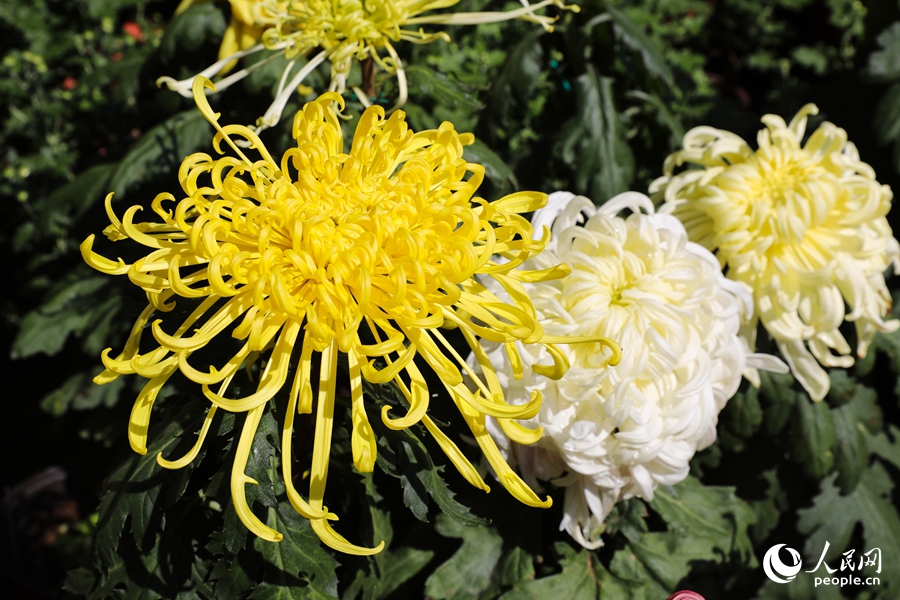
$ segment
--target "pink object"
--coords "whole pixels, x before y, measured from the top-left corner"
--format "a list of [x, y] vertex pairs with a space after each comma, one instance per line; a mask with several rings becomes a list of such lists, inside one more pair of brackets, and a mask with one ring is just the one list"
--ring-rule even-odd
[[670, 596], [667, 600], [705, 600], [703, 596], [698, 593], [691, 591], [687, 590], [683, 590], [675, 593]]

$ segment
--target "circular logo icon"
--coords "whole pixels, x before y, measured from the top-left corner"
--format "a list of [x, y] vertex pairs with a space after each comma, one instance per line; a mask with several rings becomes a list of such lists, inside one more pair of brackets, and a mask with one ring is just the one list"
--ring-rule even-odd
[[[768, 578], [774, 582], [782, 584], [787, 583], [793, 580], [802, 568], [802, 560], [800, 554], [794, 549], [785, 547], [785, 544], [779, 544], [770, 548], [765, 555], [763, 561], [763, 569]], [[779, 556], [779, 551], [783, 548], [790, 554], [793, 564], [788, 566], [782, 562]]]

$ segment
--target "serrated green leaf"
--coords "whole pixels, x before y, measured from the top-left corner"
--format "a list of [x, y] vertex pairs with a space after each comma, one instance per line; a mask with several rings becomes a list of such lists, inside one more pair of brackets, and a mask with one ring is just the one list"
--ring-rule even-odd
[[836, 442], [834, 419], [830, 409], [826, 403], [800, 399], [795, 404], [795, 411], [791, 437], [792, 459], [799, 464], [805, 473], [812, 479], [821, 479], [827, 475], [834, 465], [835, 458], [834, 453]]
[[280, 600], [312, 598], [311, 592], [316, 591], [326, 597], [337, 597], [337, 577], [335, 573], [338, 563], [323, 547], [317, 535], [313, 532], [308, 520], [299, 515], [288, 502], [280, 502], [277, 507], [268, 507], [266, 524], [284, 535], [282, 542], [274, 543], [254, 538], [254, 547], [261, 555], [266, 563], [263, 572], [263, 584], [256, 587], [249, 597], [255, 600]]
[[142, 456], [134, 454], [113, 471], [107, 480], [98, 510], [99, 516], [95, 538], [96, 549], [103, 564], [111, 565], [116, 563], [121, 534], [126, 521], [130, 519], [130, 528], [138, 548], [152, 548], [157, 527], [155, 513], [162, 505], [158, 501], [161, 494], [171, 488], [183, 490], [195, 462], [178, 471], [167, 471], [157, 464], [156, 457], [161, 451], [166, 457], [178, 444], [180, 435], [185, 431], [194, 431], [200, 427], [202, 417], [187, 418], [183, 413], [161, 427], [157, 427], [158, 433], [148, 446], [147, 454]]
[[[460, 523], [473, 526], [486, 525], [489, 521], [473, 514], [470, 509], [457, 501], [441, 475], [443, 467], [434, 464], [427, 448], [415, 431], [422, 431], [421, 427], [395, 431], [387, 429], [376, 419], [372, 424], [375, 431], [379, 446], [376, 464], [387, 474], [401, 479], [404, 502], [417, 518], [427, 522], [427, 494], [437, 503], [442, 512]], [[379, 385], [371, 384], [364, 380], [363, 384], [366, 397], [380, 405], [403, 404], [402, 395], [391, 385]]]
[[519, 582], [509, 591], [500, 596], [500, 600], [541, 600], [549, 598], [557, 598], [569, 600], [595, 600], [598, 595], [598, 581], [591, 562], [591, 556], [589, 552], [582, 550], [577, 551], [564, 543], [556, 543], [555, 548], [556, 552], [560, 557], [561, 573], [529, 581]]
[[[880, 548], [883, 558], [883, 580], [895, 582], [900, 575], [900, 563], [887, 557], [900, 555], [900, 516], [892, 501], [891, 493], [894, 486], [889, 475], [882, 465], [876, 462], [864, 472], [858, 484], [850, 494], [842, 496], [835, 482], [837, 475], [833, 474], [821, 483], [821, 492], [814, 499], [811, 508], [799, 510], [798, 531], [806, 536], [803, 556], [810, 560], [817, 561], [828, 541], [829, 546], [825, 561], [835, 561], [849, 546], [857, 523], [861, 524], [865, 549]], [[832, 569], [839, 565], [831, 564]]]
[[874, 391], [862, 385], [855, 385], [851, 388], [846, 388], [850, 398], [842, 405], [831, 411], [834, 420], [836, 441], [835, 448], [835, 466], [838, 476], [836, 482], [844, 494], [851, 492], [857, 485], [869, 461], [869, 452], [865, 432], [870, 431], [880, 431], [881, 412], [877, 405], [877, 397]]
[[668, 531], [661, 533], [648, 533], [641, 535], [626, 531], [630, 552], [639, 560], [650, 575], [666, 589], [675, 589], [676, 584], [689, 572], [691, 560], [709, 560], [714, 556], [736, 557], [755, 565], [752, 544], [748, 536], [748, 529], [756, 520], [756, 515], [750, 506], [735, 495], [733, 488], [704, 486], [692, 476], [676, 486], [660, 486], [649, 506], [665, 520]]
[[59, 352], [71, 335], [80, 335], [92, 325], [116, 312], [118, 302], [116, 298], [106, 298], [100, 302], [101, 290], [107, 289], [110, 283], [109, 279], [101, 276], [86, 276], [82, 269], [74, 269], [53, 286], [39, 307], [27, 314], [20, 324], [19, 330], [12, 346], [11, 357], [16, 359], [29, 357], [39, 353], [53, 355]]
[[425, 591], [428, 596], [437, 600], [465, 600], [491, 597], [492, 574], [501, 556], [502, 539], [495, 529], [488, 527], [470, 527], [457, 522], [444, 515], [438, 515], [435, 526], [436, 532], [445, 537], [462, 539], [462, 545], [452, 557], [436, 569], [426, 581]]
[[888, 430], [890, 437], [884, 432], [879, 432], [875, 435], [867, 434], [868, 446], [873, 453], [900, 469], [900, 428], [890, 423]]

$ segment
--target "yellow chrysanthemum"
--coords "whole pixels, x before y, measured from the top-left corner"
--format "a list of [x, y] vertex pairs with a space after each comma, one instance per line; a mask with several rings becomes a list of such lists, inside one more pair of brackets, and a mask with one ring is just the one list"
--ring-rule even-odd
[[[84, 258], [93, 267], [108, 274], [125, 274], [147, 293], [149, 302], [119, 357], [103, 352], [105, 371], [94, 380], [101, 384], [133, 372], [150, 379], [135, 403], [129, 426], [130, 444], [144, 454], [151, 408], [161, 386], [177, 371], [199, 384], [212, 405], [193, 451], [174, 463], [159, 457], [160, 465], [176, 469], [197, 454], [216, 409], [247, 413], [233, 466], [232, 494], [238, 515], [249, 529], [264, 539], [278, 541], [282, 536], [259, 521], [246, 503], [245, 484], [254, 482], [244, 472], [254, 435], [267, 402], [285, 385], [291, 368], [295, 369], [283, 428], [282, 467], [288, 498], [326, 544], [345, 553], [370, 554], [381, 550], [356, 547], [332, 530], [328, 521], [337, 518], [323, 506], [331, 440], [338, 354], [347, 354], [352, 402], [352, 456], [358, 471], [372, 471], [377, 445], [364, 408], [362, 378], [374, 383], [396, 382], [410, 405], [407, 414], [393, 418], [386, 406], [380, 416], [388, 428], [401, 430], [421, 421], [462, 474], [472, 485], [489, 491], [478, 472], [428, 416], [429, 390], [414, 357], [419, 356], [437, 373], [503, 485], [519, 500], [533, 506], [548, 506], [507, 466], [485, 426], [486, 414], [499, 418], [518, 440], [535, 439], [535, 433], [513, 423], [536, 415], [542, 398], [536, 393], [525, 406], [509, 406], [477, 337], [505, 344], [513, 362], [521, 365], [513, 343], [546, 343], [554, 363], [533, 368], [551, 377], [561, 377], [569, 366], [554, 344], [569, 341], [544, 336], [522, 282], [557, 278], [568, 272], [565, 267], [523, 272], [515, 269], [548, 243], [550, 231], [534, 242], [530, 223], [520, 215], [545, 205], [546, 194], [522, 191], [490, 203], [473, 195], [484, 177], [484, 167], [463, 160], [463, 146], [473, 141], [471, 134], [458, 134], [449, 122], [434, 130], [412, 133], [398, 110], [387, 120], [381, 107], [371, 107], [362, 114], [349, 154], [344, 152], [340, 122], [331, 104], [343, 104], [339, 95], [328, 92], [298, 112], [292, 126], [297, 145], [276, 162], [253, 132], [239, 125], [220, 126], [204, 96], [209, 79], [195, 81], [195, 102], [218, 131], [213, 146], [220, 155], [224, 140], [238, 156], [190, 155], [178, 172], [185, 198], [160, 193], [151, 206], [162, 222], [133, 223], [140, 206], [129, 207], [120, 222], [107, 202], [110, 240], [131, 239], [154, 250], [131, 265], [93, 253], [94, 235], [81, 244]], [[308, 502], [293, 488], [291, 450], [294, 414], [317, 412]], [[139, 355], [142, 334], [155, 311], [171, 311], [177, 297], [203, 300], [174, 332], [164, 330], [159, 319], [149, 327], [158, 346]], [[485, 372], [473, 394], [464, 383], [460, 370], [475, 375], [437, 328], [458, 326]], [[191, 364], [193, 353], [229, 336], [245, 342], [240, 351], [220, 367], [204, 371]], [[228, 387], [236, 371], [261, 355], [266, 358], [255, 393], [240, 399], [228, 398]], [[475, 274], [494, 278], [513, 301], [504, 303], [474, 279]], [[322, 354], [316, 403], [310, 379], [314, 351]], [[251, 161], [232, 138], [242, 137], [260, 157]], [[386, 367], [376, 368], [375, 359], [384, 359]]]
[[[892, 306], [883, 273], [891, 265], [900, 270], [900, 248], [885, 217], [890, 210], [892, 195], [890, 188], [877, 182], [872, 167], [862, 162], [844, 130], [826, 121], [802, 144], [808, 116], [819, 112], [813, 104], [805, 105], [788, 125], [780, 116], [765, 115], [755, 152], [737, 135], [708, 127], [698, 127], [685, 134], [684, 149], [669, 156], [664, 165], [665, 175], [650, 186], [656, 200], [665, 199], [662, 211], [674, 214], [683, 222], [692, 240], [715, 252], [730, 278], [745, 284], [753, 291], [757, 314], [787, 360], [793, 372], [814, 400], [822, 400], [829, 388], [829, 375], [819, 366], [846, 367], [852, 365], [851, 348], [838, 329], [844, 320], [855, 322], [858, 356], [863, 357], [876, 331], [891, 332], [900, 327], [898, 320], [883, 321]], [[756, 320], [744, 332], [749, 345], [755, 345]], [[702, 167], [673, 175], [675, 168], [689, 162]], [[845, 315], [845, 302], [851, 310]]]
[[[578, 12], [578, 6], [564, 4], [563, 0], [544, 0], [534, 5], [522, 0], [523, 8], [505, 12], [484, 12], [423, 15], [428, 12], [454, 6], [458, 0], [314, 0], [231, 0], [234, 7], [239, 3], [252, 12], [254, 26], [264, 28], [263, 43], [250, 48], [243, 47], [204, 70], [196, 77], [214, 77], [240, 57], [266, 49], [276, 51], [273, 55], [218, 82], [217, 89], [224, 89], [277, 56], [284, 55], [290, 60], [282, 76], [275, 100], [252, 129], [257, 132], [277, 124], [290, 95], [317, 66], [328, 60], [331, 65], [330, 91], [343, 93], [353, 60], [362, 61], [370, 58], [387, 72], [398, 77], [400, 96], [394, 108], [399, 108], [406, 102], [407, 88], [402, 62], [392, 43], [403, 41], [421, 44], [450, 39], [445, 32], [427, 33], [420, 28], [424, 25], [470, 25], [520, 19], [535, 22], [550, 32], [555, 18], [538, 15], [534, 12], [550, 5]], [[162, 77], [157, 81], [189, 98], [194, 78], [178, 81], [170, 77]], [[290, 75], [299, 57], [307, 57], [317, 48], [321, 49], [289, 80]], [[368, 96], [355, 85], [353, 90], [364, 105], [369, 106]]]

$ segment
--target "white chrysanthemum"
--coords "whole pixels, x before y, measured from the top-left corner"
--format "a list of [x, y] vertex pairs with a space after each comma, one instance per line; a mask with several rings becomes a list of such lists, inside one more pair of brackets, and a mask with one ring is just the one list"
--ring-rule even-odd
[[[524, 424], [543, 426], [543, 439], [529, 447], [507, 440], [503, 450], [517, 463], [527, 482], [542, 478], [567, 487], [563, 527], [584, 547], [597, 548], [602, 522], [617, 501], [633, 497], [652, 499], [655, 487], [678, 483], [688, 475], [690, 457], [715, 440], [717, 415], [737, 389], [745, 368], [765, 368], [786, 372], [788, 367], [773, 357], [748, 354], [738, 335], [743, 313], [752, 311], [751, 298], [741, 285], [725, 279], [712, 253], [688, 240], [684, 227], [671, 215], [654, 214], [651, 199], [636, 193], [621, 194], [598, 209], [588, 199], [561, 192], [550, 195], [550, 204], [533, 215], [535, 230], [552, 223], [553, 243], [531, 262], [533, 269], [565, 263], [573, 272], [562, 280], [526, 286], [546, 334], [564, 336], [608, 336], [622, 345], [621, 362], [605, 369], [606, 356], [590, 343], [560, 346], [572, 367], [558, 382], [533, 373], [528, 365], [550, 362], [545, 352], [522, 345], [518, 350], [523, 364], [514, 370], [502, 345], [484, 343], [510, 403], [527, 403], [533, 390], [541, 390], [544, 400], [538, 416]], [[491, 423], [498, 438], [511, 424], [495, 420]], [[622, 209], [634, 211], [625, 219], [615, 216]]]
[[[761, 120], [767, 127], [758, 134], [758, 150], [753, 151], [744, 140], [729, 132], [698, 126], [686, 134], [683, 149], [666, 158], [663, 176], [650, 187], [655, 199], [666, 199], [660, 211], [672, 213], [682, 221], [691, 239], [716, 253], [729, 278], [746, 283], [753, 291], [756, 311], [798, 379], [814, 400], [823, 399], [831, 382], [821, 365], [845, 368], [852, 365], [851, 348], [838, 329], [845, 320], [856, 323], [857, 354], [863, 358], [876, 331], [891, 332], [900, 327], [898, 320], [884, 321], [891, 308], [891, 298], [884, 281], [884, 271], [892, 264], [900, 271], [900, 248], [886, 219], [893, 198], [890, 188], [877, 182], [872, 168], [859, 160], [858, 152], [843, 129], [825, 121], [802, 146], [808, 116], [819, 111], [810, 103], [802, 108], [788, 125], [779, 116], [767, 115]], [[756, 320], [744, 332], [751, 347], [755, 344]], [[673, 175], [674, 169], [688, 162], [702, 167]], [[845, 301], [851, 311], [845, 315]]]

